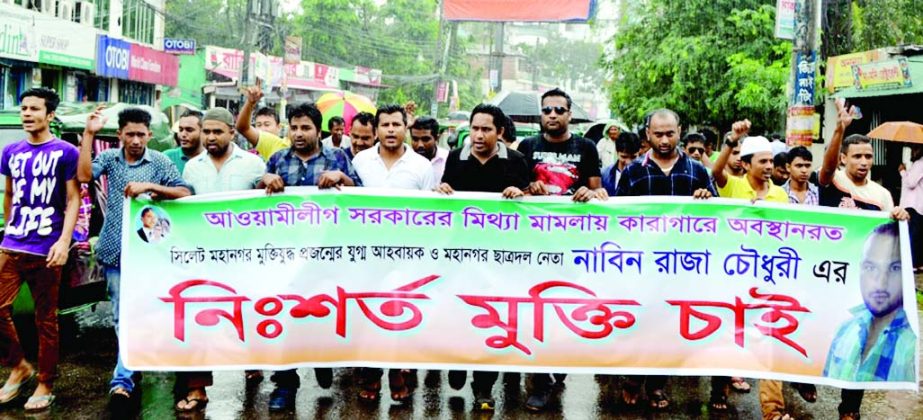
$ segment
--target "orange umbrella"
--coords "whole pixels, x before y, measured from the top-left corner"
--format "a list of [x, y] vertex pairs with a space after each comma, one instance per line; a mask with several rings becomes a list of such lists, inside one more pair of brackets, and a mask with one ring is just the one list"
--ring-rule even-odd
[[367, 112], [375, 114], [376, 108], [373, 102], [367, 97], [349, 92], [336, 92], [322, 95], [316, 102], [316, 105], [323, 115], [322, 129], [326, 130], [329, 121], [332, 117], [337, 116], [342, 117], [345, 121], [345, 133], [349, 136], [352, 118], [357, 114], [361, 112]]
[[880, 125], [867, 135], [872, 138], [902, 142], [923, 143], [923, 124], [906, 121], [898, 122], [887, 122]]

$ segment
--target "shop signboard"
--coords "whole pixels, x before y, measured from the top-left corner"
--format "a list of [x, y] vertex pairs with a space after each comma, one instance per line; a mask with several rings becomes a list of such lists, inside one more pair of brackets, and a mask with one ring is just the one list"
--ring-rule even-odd
[[852, 67], [856, 65], [869, 63], [877, 61], [882, 58], [882, 53], [878, 50], [865, 51], [831, 57], [827, 59], [826, 70], [825, 85], [829, 93], [833, 93], [837, 90], [849, 87], [854, 85], [854, 81]]
[[191, 55], [196, 53], [196, 40], [191, 39], [164, 38], [163, 45], [164, 52], [174, 54]]
[[97, 51], [97, 60], [96, 73], [102, 76], [127, 80], [129, 77], [129, 65], [131, 49], [130, 43], [120, 39], [113, 38], [103, 35], [98, 36]]
[[96, 33], [94, 29], [72, 22], [55, 19], [54, 24], [48, 24], [47, 19], [53, 19], [47, 16], [15, 6], [2, 4], [0, 8], [0, 57], [12, 58], [26, 61], [37, 62], [65, 67], [89, 70], [94, 69]]
[[908, 63], [906, 58], [901, 57], [896, 59], [856, 65], [852, 66], [854, 85], [857, 90], [878, 90], [895, 89], [912, 86], [912, 81], [910, 77]]
[[178, 75], [179, 61], [176, 56], [144, 46], [136, 44], [131, 44], [128, 74], [129, 80], [137, 81], [146, 83], [172, 86], [176, 86]]

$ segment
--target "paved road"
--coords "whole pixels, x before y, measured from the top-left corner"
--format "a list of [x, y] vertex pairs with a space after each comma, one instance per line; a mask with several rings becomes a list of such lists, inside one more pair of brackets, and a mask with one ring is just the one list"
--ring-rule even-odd
[[[187, 418], [230, 419], [273, 419], [358, 418], [383, 419], [400, 418], [479, 419], [492, 416], [471, 411], [473, 401], [469, 387], [457, 392], [448, 386], [445, 371], [418, 371], [419, 384], [412, 402], [404, 405], [393, 403], [385, 391], [381, 402], [371, 405], [357, 401], [358, 388], [349, 369], [337, 369], [334, 384], [328, 391], [317, 388], [312, 369], [300, 369], [303, 387], [299, 393], [296, 412], [271, 415], [265, 410], [272, 384], [268, 380], [249, 390], [245, 385], [242, 372], [216, 372], [214, 386], [209, 389], [210, 403], [205, 413]], [[619, 382], [601, 376], [571, 375], [550, 409], [543, 414], [531, 414], [522, 408], [525, 398], [524, 375], [505, 374], [495, 387], [497, 410], [493, 417], [507, 419], [587, 419], [591, 418], [666, 419], [732, 418], [755, 419], [760, 417], [756, 389], [749, 394], [732, 394], [730, 413], [710, 415], [706, 408], [709, 392], [708, 378], [688, 377], [672, 378], [667, 387], [672, 399], [672, 407], [664, 413], [628, 412], [619, 409], [614, 402]], [[60, 379], [56, 383], [57, 400], [52, 411], [35, 418], [76, 420], [106, 418], [107, 386], [115, 355], [115, 337], [105, 315], [108, 308], [101, 307], [78, 314], [75, 320], [64, 321], [65, 329]], [[923, 419], [923, 400], [916, 392], [867, 392], [862, 414], [866, 419]], [[172, 407], [173, 375], [168, 373], [147, 373], [143, 380], [141, 419], [163, 419], [175, 417]], [[820, 386], [818, 402], [812, 405], [805, 402], [787, 385], [785, 391], [788, 409], [800, 419], [836, 419], [836, 406], [839, 401], [839, 390]], [[0, 420], [24, 418], [20, 403], [14, 406], [0, 408]], [[9, 370], [3, 369], [0, 373], [5, 377]]]

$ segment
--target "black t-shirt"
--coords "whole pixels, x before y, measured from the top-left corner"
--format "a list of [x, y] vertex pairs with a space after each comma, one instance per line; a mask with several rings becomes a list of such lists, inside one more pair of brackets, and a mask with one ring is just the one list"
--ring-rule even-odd
[[447, 157], [445, 170], [441, 181], [448, 184], [456, 191], [501, 192], [511, 185], [524, 190], [530, 182], [529, 170], [524, 156], [518, 152], [500, 145], [500, 151], [483, 164], [470, 152], [470, 146], [464, 148], [451, 151]]
[[552, 195], [573, 195], [581, 186], [586, 186], [590, 177], [600, 177], [600, 162], [597, 150], [593, 142], [577, 135], [573, 135], [566, 141], [559, 143], [548, 142], [540, 135], [524, 139], [517, 149], [524, 155], [532, 173], [532, 181], [542, 181]]

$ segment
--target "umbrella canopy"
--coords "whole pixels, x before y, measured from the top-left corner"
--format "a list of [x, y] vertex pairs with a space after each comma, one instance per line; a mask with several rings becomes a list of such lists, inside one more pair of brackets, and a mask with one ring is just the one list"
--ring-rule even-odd
[[367, 97], [349, 92], [335, 92], [322, 95], [317, 101], [316, 105], [323, 115], [323, 127], [320, 127], [321, 131], [327, 130], [329, 120], [335, 116], [342, 117], [346, 122], [345, 133], [349, 135], [351, 127], [349, 123], [355, 115], [361, 112], [368, 112], [373, 114], [377, 111], [374, 103]]
[[[537, 92], [519, 91], [505, 91], [498, 94], [490, 103], [497, 106], [503, 110], [505, 114], [517, 122], [532, 123], [541, 123], [541, 94]], [[571, 109], [571, 123], [576, 124], [588, 122], [592, 121], [587, 112], [577, 104], [573, 103]]]
[[878, 139], [902, 142], [910, 142], [923, 144], [923, 124], [906, 121], [898, 122], [887, 122], [880, 125], [872, 131], [868, 133], [869, 137]]

